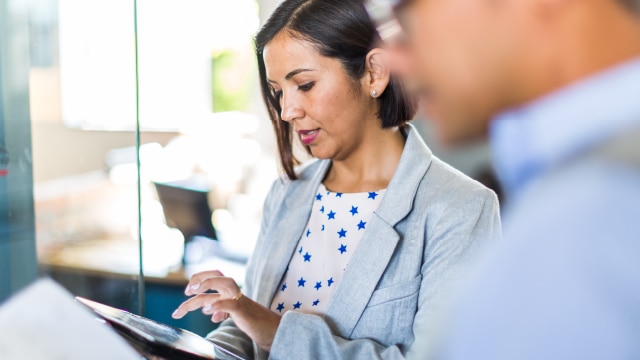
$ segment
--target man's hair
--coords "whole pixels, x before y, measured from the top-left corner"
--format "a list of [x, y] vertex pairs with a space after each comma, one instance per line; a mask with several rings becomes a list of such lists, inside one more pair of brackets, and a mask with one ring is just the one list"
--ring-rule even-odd
[[619, 2], [625, 7], [630, 10], [636, 13], [640, 14], [640, 0], [616, 0]]

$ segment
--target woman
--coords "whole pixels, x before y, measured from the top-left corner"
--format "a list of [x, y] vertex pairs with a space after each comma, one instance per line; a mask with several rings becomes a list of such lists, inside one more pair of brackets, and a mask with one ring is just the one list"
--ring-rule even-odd
[[[360, 1], [328, 0], [285, 0], [275, 11], [255, 39], [263, 94], [276, 133], [282, 165], [288, 179], [274, 182], [265, 203], [262, 226], [241, 293], [234, 281], [215, 270], [193, 275], [185, 294], [194, 296], [176, 309], [175, 318], [200, 308], [216, 322], [224, 321], [208, 338], [249, 358], [402, 358], [414, 340], [413, 327], [430, 321], [444, 294], [478, 250], [499, 232], [498, 200], [491, 191], [435, 158], [408, 121], [414, 116], [415, 106], [390, 74], [384, 51], [372, 46], [377, 35]], [[292, 144], [297, 137], [317, 160], [296, 172]], [[208, 290], [216, 290], [219, 294], [204, 294]]]

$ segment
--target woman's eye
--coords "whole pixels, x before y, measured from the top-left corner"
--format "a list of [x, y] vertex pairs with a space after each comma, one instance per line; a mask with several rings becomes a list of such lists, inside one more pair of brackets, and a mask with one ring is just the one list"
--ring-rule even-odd
[[298, 89], [305, 92], [311, 90], [315, 84], [315, 82], [310, 82], [299, 86]]
[[274, 99], [279, 100], [282, 96], [282, 90], [275, 91], [277, 90], [272, 89], [272, 95]]

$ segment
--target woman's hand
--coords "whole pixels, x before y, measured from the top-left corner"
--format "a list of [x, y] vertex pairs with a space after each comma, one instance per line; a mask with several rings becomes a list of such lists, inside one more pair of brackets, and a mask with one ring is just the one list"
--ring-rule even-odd
[[[182, 303], [171, 316], [177, 319], [184, 317], [188, 312], [202, 308], [203, 313], [211, 316], [211, 320], [217, 323], [226, 319], [230, 316], [234, 321], [237, 327], [248, 335], [262, 350], [269, 351], [280, 321], [280, 316], [263, 306], [244, 296], [233, 279], [225, 276], [218, 270], [197, 273], [192, 276], [184, 294], [194, 296]], [[207, 293], [208, 290], [214, 290], [218, 293]]]

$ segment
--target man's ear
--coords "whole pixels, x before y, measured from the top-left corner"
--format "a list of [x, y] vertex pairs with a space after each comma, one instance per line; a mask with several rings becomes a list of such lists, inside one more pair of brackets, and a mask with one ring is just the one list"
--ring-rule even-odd
[[367, 76], [365, 76], [366, 83], [363, 84], [365, 90], [373, 97], [377, 97], [384, 92], [389, 83], [391, 74], [390, 73], [389, 58], [387, 53], [385, 50], [378, 48], [374, 48], [366, 55], [366, 70]]

